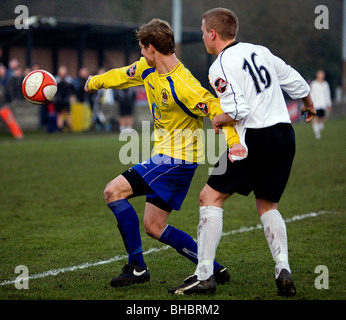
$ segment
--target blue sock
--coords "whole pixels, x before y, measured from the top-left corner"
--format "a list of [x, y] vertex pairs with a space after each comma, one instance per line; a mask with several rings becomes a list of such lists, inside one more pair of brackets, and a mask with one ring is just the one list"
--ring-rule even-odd
[[[167, 226], [161, 235], [159, 241], [169, 245], [175, 249], [179, 253], [191, 261], [196, 264], [198, 263], [197, 248], [198, 248], [196, 243], [188, 234], [169, 225]], [[221, 265], [214, 260], [214, 271], [216, 271]]]
[[141, 240], [139, 228], [139, 222], [138, 217], [134, 209], [127, 199], [122, 199], [109, 203], [108, 206], [114, 214], [118, 222], [118, 228], [120, 232], [124, 242], [126, 250], [129, 256], [128, 260], [128, 264], [144, 267], [146, 266], [143, 257]]

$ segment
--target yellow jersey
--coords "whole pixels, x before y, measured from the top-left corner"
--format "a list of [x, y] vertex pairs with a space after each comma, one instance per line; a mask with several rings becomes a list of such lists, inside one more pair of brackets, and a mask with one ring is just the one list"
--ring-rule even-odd
[[[217, 115], [223, 113], [220, 104], [219, 99], [214, 96], [207, 90], [201, 86], [199, 82], [181, 62], [169, 73], [165, 74], [159, 74], [157, 70], [149, 66], [143, 56], [140, 60], [135, 62], [129, 66], [113, 69], [101, 75], [93, 76], [88, 83], [89, 90], [97, 90], [102, 88], [109, 89], [121, 89], [133, 86], [144, 85], [147, 96], [150, 111], [153, 119], [154, 127], [154, 136], [155, 140], [152, 155], [163, 154], [174, 158], [196, 163], [204, 161], [204, 143], [203, 120], [206, 115], [212, 120]], [[239, 143], [239, 136], [233, 126], [228, 126], [223, 128], [228, 146], [230, 147], [234, 144]]]

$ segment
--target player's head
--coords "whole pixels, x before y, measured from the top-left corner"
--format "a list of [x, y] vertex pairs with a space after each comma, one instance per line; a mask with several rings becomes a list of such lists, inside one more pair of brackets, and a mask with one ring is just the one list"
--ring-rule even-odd
[[321, 82], [323, 82], [325, 78], [325, 74], [324, 70], [320, 69], [316, 72], [316, 79]]
[[143, 48], [147, 48], [151, 45], [159, 52], [164, 55], [170, 55], [175, 53], [175, 43], [173, 30], [168, 22], [160, 19], [153, 19], [148, 23], [141, 26], [139, 30], [136, 31], [136, 35], [137, 39]]
[[61, 77], [63, 79], [67, 76], [68, 72], [67, 67], [65, 66], [60, 66], [58, 70], [58, 74], [60, 78]]
[[226, 41], [235, 40], [238, 32], [239, 26], [237, 17], [231, 10], [223, 8], [214, 8], [204, 13], [202, 17], [202, 23], [203, 39], [207, 49], [210, 44], [208, 37], [206, 37], [206, 33], [217, 33], [218, 37], [221, 41]]

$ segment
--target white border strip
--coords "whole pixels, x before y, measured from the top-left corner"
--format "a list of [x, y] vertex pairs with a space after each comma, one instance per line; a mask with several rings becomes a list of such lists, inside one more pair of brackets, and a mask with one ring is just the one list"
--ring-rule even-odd
[[[29, 280], [42, 278], [50, 276], [55, 276], [61, 273], [64, 273], [101, 265], [108, 264], [110, 263], [127, 259], [129, 257], [126, 255], [119, 255], [114, 257], [107, 260], [100, 261], [93, 263], [88, 262], [75, 266], [51, 270], [41, 273], [30, 276], [27, 278], [22, 278], [21, 281], [25, 280]], [[316, 217], [325, 214], [336, 214], [340, 212], [321, 211], [320, 212], [304, 214], [304, 215], [295, 216], [291, 218], [285, 219], [285, 222], [288, 223], [301, 220], [308, 218]], [[225, 236], [258, 230], [263, 228], [261, 224], [257, 224], [259, 225], [248, 227], [241, 227], [238, 229], [230, 231], [231, 232], [222, 233], [222, 236]], [[154, 252], [158, 252], [172, 248], [168, 245], [162, 247], [156, 248], [152, 248], [142, 253], [145, 255], [150, 254]], [[0, 283], [0, 286], [16, 283], [16, 279], [13, 280], [7, 280]]]

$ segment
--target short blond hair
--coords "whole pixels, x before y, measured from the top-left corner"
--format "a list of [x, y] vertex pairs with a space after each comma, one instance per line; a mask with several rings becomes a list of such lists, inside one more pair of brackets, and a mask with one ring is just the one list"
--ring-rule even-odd
[[236, 15], [231, 10], [224, 8], [215, 8], [208, 11], [203, 14], [202, 19], [204, 20], [206, 29], [208, 32], [212, 29], [214, 29], [222, 40], [228, 40], [235, 39], [237, 35], [239, 27], [238, 19]]

